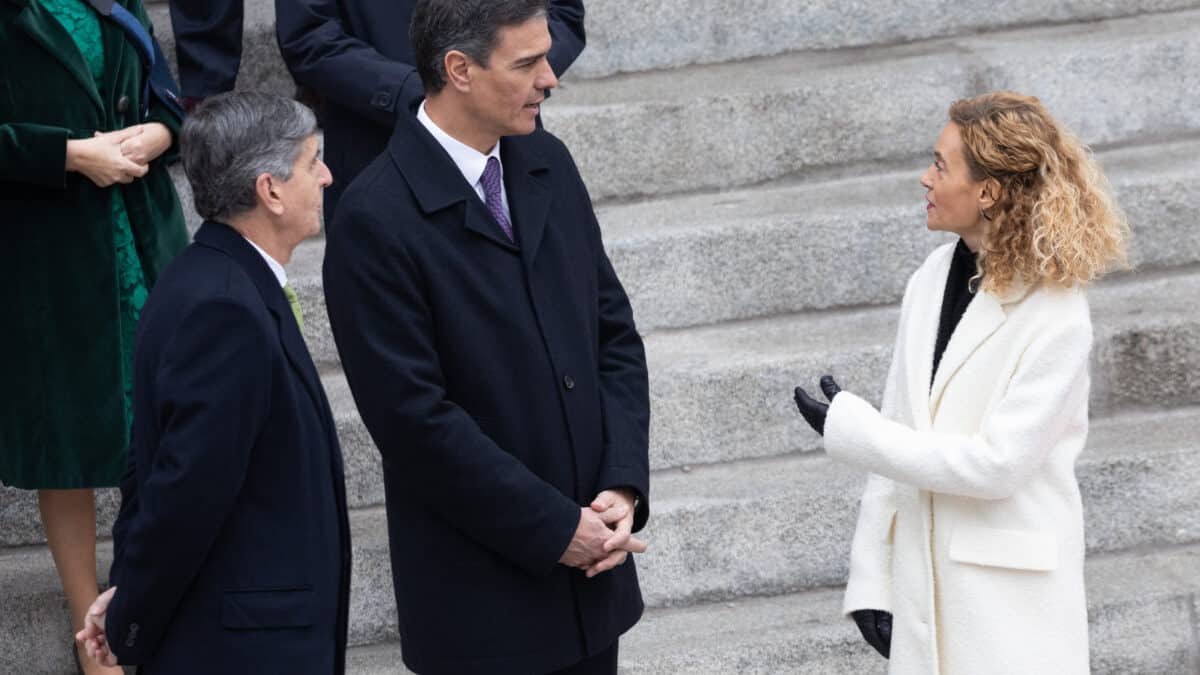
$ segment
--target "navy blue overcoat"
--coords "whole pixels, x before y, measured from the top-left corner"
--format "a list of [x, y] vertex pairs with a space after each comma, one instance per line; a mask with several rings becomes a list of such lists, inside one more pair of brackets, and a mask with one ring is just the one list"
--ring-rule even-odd
[[114, 561], [109, 580], [118, 588], [105, 619], [109, 642], [122, 664], [140, 664], [140, 673], [182, 675], [285, 673], [325, 675], [344, 672], [351, 555], [341, 454], [328, 402], [281, 286], [257, 251], [233, 229], [211, 221], [200, 228], [193, 243], [168, 267], [143, 309], [135, 357], [134, 429], [128, 469], [122, 483], [122, 506], [114, 528]]
[[592, 579], [557, 563], [576, 529], [580, 510], [601, 490], [628, 485], [641, 495], [634, 526], [640, 530], [648, 517], [648, 386], [644, 351], [628, 300], [604, 250], [587, 191], [565, 146], [545, 131], [501, 140], [504, 178], [518, 243], [511, 243], [444, 150], [413, 116], [402, 116], [387, 149], [349, 186], [327, 239], [323, 277], [328, 309], [342, 364], [363, 419], [382, 455], [392, 563], [404, 661], [417, 673], [545, 673], [606, 649], [640, 618], [643, 607], [632, 555], [622, 566]]

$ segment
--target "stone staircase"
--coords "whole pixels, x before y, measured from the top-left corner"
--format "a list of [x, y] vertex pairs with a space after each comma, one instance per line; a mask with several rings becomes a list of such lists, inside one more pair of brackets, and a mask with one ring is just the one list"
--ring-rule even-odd
[[[1200, 0], [1014, 0], [1002, 6], [971, 0], [937, 6], [911, 0], [871, 2], [760, 0], [752, 10], [717, 0], [593, 0], [588, 3], [589, 47], [545, 108], [546, 125], [571, 147], [596, 202], [609, 253], [631, 296], [648, 351], [653, 409], [651, 550], [638, 559], [648, 614], [621, 642], [621, 669], [629, 673], [882, 673], [885, 667], [839, 610], [862, 475], [829, 461], [790, 403], [792, 386], [832, 371], [847, 388], [878, 401], [891, 352], [899, 298], [909, 274], [944, 237], [925, 231], [919, 177], [951, 100], [1001, 87], [1035, 94], [1095, 148], [1134, 227], [1137, 271], [1114, 276], [1093, 288], [1092, 433], [1078, 467], [1086, 514], [1093, 672], [1111, 674], [1200, 674], [1200, 232]], [[319, 274], [324, 242], [315, 238], [299, 248], [288, 271], [306, 309], [306, 336], [333, 404], [345, 455], [355, 551], [352, 597], [350, 673], [400, 674], [378, 455], [355, 410], [328, 329]], [[0, 673], [67, 673], [71, 668], [65, 608], [30, 493], [0, 488], [0, 636]], [[275, 50], [270, 1], [247, 0], [246, 52], [239, 86], [290, 94], [293, 88]], [[102, 494], [100, 533], [107, 536], [118, 500], [109, 491]], [[168, 53], [172, 48], [165, 4], [149, 7]], [[101, 544], [100, 578], [106, 575], [112, 545]]]

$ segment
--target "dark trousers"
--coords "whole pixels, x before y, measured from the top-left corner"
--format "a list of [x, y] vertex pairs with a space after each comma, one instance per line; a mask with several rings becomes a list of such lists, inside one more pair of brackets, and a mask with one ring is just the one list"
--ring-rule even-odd
[[547, 675], [616, 675], [618, 662], [618, 643], [614, 643], [610, 648], [569, 667], [552, 672]]
[[169, 6], [173, 32], [176, 39], [176, 53], [179, 67], [180, 87], [183, 96], [201, 98], [233, 90], [241, 60], [243, 28], [243, 0], [169, 0]]

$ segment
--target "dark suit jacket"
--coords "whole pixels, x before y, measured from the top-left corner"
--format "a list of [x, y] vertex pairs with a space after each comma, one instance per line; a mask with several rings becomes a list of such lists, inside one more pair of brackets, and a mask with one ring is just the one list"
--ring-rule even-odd
[[405, 663], [419, 673], [540, 673], [572, 664], [609, 646], [641, 616], [642, 603], [633, 560], [590, 580], [557, 562], [575, 532], [581, 508], [603, 489], [630, 485], [642, 496], [634, 527], [641, 529], [648, 515], [648, 389], [644, 352], [627, 298], [607, 258], [586, 189], [564, 145], [545, 131], [501, 140], [506, 186], [519, 247], [512, 245], [446, 153], [414, 117], [404, 117], [386, 151], [349, 188], [327, 240], [324, 277], [327, 305], [341, 360], [361, 414], [383, 457], [393, 571]]
[[262, 257], [233, 229], [209, 221], [161, 278], [142, 313], [135, 357], [135, 420], [128, 472], [122, 482], [122, 507], [113, 531], [115, 550], [110, 582], [118, 587], [106, 619], [108, 639], [121, 664], [141, 664], [143, 673], [342, 673], [346, 640], [350, 553], [341, 453], [328, 403], [283, 291]]
[[[342, 193], [357, 174], [385, 149], [398, 111], [404, 111], [425, 94], [415, 67], [408, 33], [414, 0], [275, 0], [277, 38], [283, 58], [296, 82], [320, 97], [320, 117], [325, 136], [324, 157], [335, 181], [324, 193], [326, 224], [331, 222]], [[554, 44], [548, 58], [555, 74], [561, 76], [584, 49], [585, 41], [583, 0], [549, 0], [549, 25]]]

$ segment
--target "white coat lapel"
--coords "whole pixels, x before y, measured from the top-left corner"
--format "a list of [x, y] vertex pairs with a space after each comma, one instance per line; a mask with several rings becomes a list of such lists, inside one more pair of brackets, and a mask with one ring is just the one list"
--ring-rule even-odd
[[949, 381], [970, 356], [1005, 322], [1006, 315], [1001, 304], [997, 298], [988, 292], [979, 292], [971, 301], [954, 331], [944, 352], [928, 397], [931, 412], [939, 407], [941, 396]]
[[940, 362], [937, 373], [929, 394], [930, 410], [935, 412], [940, 406], [941, 398], [949, 382], [972, 354], [1005, 322], [1007, 316], [1004, 306], [1019, 301], [1028, 293], [1030, 287], [1019, 280], [1014, 280], [1009, 290], [999, 295], [986, 291], [981, 291], [972, 299], [952, 335]]

